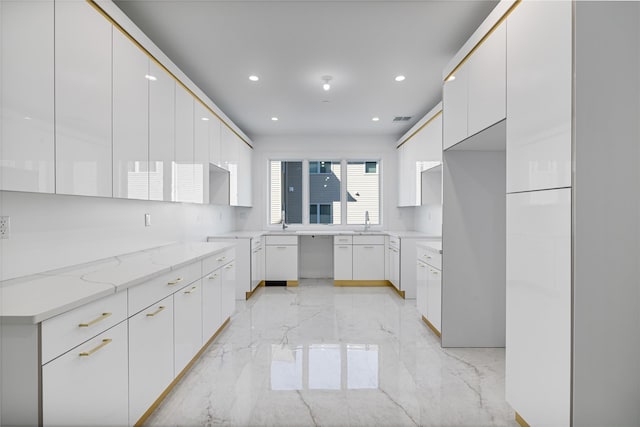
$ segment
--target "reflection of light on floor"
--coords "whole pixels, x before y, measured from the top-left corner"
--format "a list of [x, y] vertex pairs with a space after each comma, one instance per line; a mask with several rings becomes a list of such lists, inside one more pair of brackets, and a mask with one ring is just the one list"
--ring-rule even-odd
[[304, 389], [317, 390], [364, 389], [377, 389], [379, 382], [379, 350], [377, 345], [349, 344], [315, 344], [300, 346], [277, 345], [273, 344], [271, 354], [271, 390], [300, 390]]

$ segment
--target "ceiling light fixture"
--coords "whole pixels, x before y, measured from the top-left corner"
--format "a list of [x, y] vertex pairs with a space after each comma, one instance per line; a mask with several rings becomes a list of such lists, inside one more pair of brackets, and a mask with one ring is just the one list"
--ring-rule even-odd
[[273, 121], [278, 121], [279, 120], [277, 116], [276, 118], [275, 116], [270, 119]]
[[381, 119], [380, 118], [376, 116], [377, 117], [373, 117], [372, 120], [372, 121], [377, 122]]
[[256, 75], [250, 75], [249, 78], [249, 80], [255, 82], [259, 81], [259, 77]]
[[158, 79], [155, 76], [147, 74], [146, 76], [145, 74], [145, 78], [151, 81], [155, 81]]
[[406, 77], [403, 75], [399, 75], [395, 77], [395, 81], [397, 82], [401, 82], [405, 80]]
[[324, 91], [329, 91], [331, 87], [330, 83], [328, 83], [332, 80], [332, 76], [327, 75], [322, 77], [322, 81], [324, 82], [322, 87]]

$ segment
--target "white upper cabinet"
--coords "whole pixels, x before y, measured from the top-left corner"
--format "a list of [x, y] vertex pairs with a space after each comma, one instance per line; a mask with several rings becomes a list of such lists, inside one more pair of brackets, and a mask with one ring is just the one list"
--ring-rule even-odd
[[172, 201], [173, 164], [175, 152], [175, 97], [176, 85], [175, 80], [171, 76], [151, 60], [149, 66], [149, 90], [149, 124], [149, 200]]
[[572, 104], [572, 2], [522, 2], [507, 19], [508, 28], [507, 41], [507, 73], [508, 77], [507, 98], [507, 143], [506, 147], [507, 179], [507, 192], [515, 192], [566, 187], [571, 185], [571, 126]]
[[443, 149], [447, 149], [464, 139], [468, 136], [468, 92], [469, 70], [469, 64], [465, 63], [458, 69], [454, 75], [455, 79], [450, 79], [444, 83], [443, 92]]
[[1, 72], [0, 153], [0, 190], [6, 190], [53, 193], [55, 189], [54, 164], [54, 38], [54, 5], [52, 0], [35, 2], [28, 1], [8, 1], [0, 2], [0, 38], [1, 42], [0, 55]]
[[239, 174], [239, 155], [240, 145], [237, 136], [224, 124], [222, 125], [221, 140], [221, 153], [222, 167], [229, 171], [229, 203], [233, 206], [238, 206], [238, 192], [239, 188], [238, 184]]
[[444, 141], [443, 148], [446, 149], [500, 121], [506, 117], [506, 24], [501, 24], [477, 48], [453, 75], [454, 76], [444, 83], [443, 93], [444, 113]]
[[251, 207], [252, 205], [252, 158], [252, 149], [243, 141], [239, 138], [236, 138], [236, 142], [238, 146], [238, 168], [237, 191], [237, 206]]
[[56, 193], [111, 197], [112, 189], [112, 25], [87, 2], [63, 1], [55, 4], [55, 77], [56, 145]]
[[495, 30], [470, 58], [470, 69], [468, 87], [468, 136], [473, 135], [506, 117], [506, 25], [502, 24]]
[[196, 174], [202, 174], [201, 194], [197, 194], [201, 203], [209, 203], [209, 172], [210, 150], [210, 136], [211, 128], [210, 123], [216, 118], [198, 101], [194, 101], [195, 112], [194, 119], [194, 153], [195, 159], [194, 166], [196, 170]]
[[[175, 155], [173, 188], [174, 192], [174, 201], [183, 202], [202, 202], [197, 199], [198, 190], [202, 191], [201, 186], [197, 189], [198, 181], [196, 175], [194, 147], [194, 98], [181, 86], [176, 84], [175, 115], [176, 119], [175, 124]], [[202, 182], [202, 176], [200, 176], [200, 182]]]
[[118, 198], [141, 199], [145, 200], [149, 198], [149, 88], [149, 60], [145, 53], [136, 46], [123, 34], [116, 29], [113, 34], [113, 196]]
[[223, 125], [220, 120], [216, 117], [212, 116], [212, 118], [209, 123], [209, 162], [219, 167], [223, 167], [222, 163], [221, 152], [221, 133]]

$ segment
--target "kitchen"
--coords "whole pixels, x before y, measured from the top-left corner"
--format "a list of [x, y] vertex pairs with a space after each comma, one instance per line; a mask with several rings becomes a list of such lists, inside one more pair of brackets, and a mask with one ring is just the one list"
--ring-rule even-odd
[[[263, 107], [280, 94], [263, 90], [280, 69], [243, 71], [243, 89], [264, 119], [249, 138], [238, 106], [220, 109], [215, 96], [194, 83], [204, 72], [176, 66], [179, 56], [164, 54], [163, 28], [128, 17], [144, 14], [143, 2], [1, 2], [2, 27], [2, 116], [0, 212], [3, 237], [0, 241], [3, 386], [0, 424], [48, 424], [46, 366], [96, 334], [52, 350], [37, 325], [102, 298], [129, 298], [115, 303], [125, 308], [99, 323], [121, 330], [128, 324], [130, 348], [135, 344], [130, 331], [141, 309], [169, 299], [179, 319], [178, 291], [135, 297], [135, 291], [161, 276], [188, 293], [191, 280], [211, 283], [226, 310], [199, 314], [213, 317], [211, 331], [187, 356], [172, 347], [172, 377], [141, 403], [119, 402], [135, 410], [125, 423], [133, 424], [210, 339], [234, 324], [234, 310], [270, 294], [261, 290], [244, 303], [238, 294], [240, 252], [224, 243], [204, 244], [207, 237], [241, 233], [289, 238], [301, 243], [296, 275], [284, 278], [290, 286], [307, 277], [391, 283], [398, 301], [425, 306], [419, 295], [400, 295], [421, 283], [412, 250], [401, 250], [398, 285], [389, 277], [390, 238], [443, 236], [441, 270], [441, 319], [426, 326], [442, 332], [442, 347], [506, 347], [506, 398], [522, 425], [638, 425], [640, 392], [640, 322], [638, 200], [639, 4], [635, 3], [489, 1], [467, 16], [468, 26], [430, 80], [440, 90], [412, 109], [423, 112], [402, 128], [388, 122], [400, 112], [367, 113], [357, 132], [311, 117], [300, 123], [308, 133], [292, 132], [287, 116]], [[289, 221], [288, 234], [278, 235], [284, 205], [274, 209], [270, 166], [272, 161], [301, 163], [301, 207], [311, 204], [307, 187], [316, 161], [340, 165], [340, 197], [329, 211], [301, 209], [299, 221]], [[349, 219], [357, 189], [350, 189], [349, 169], [358, 163], [378, 179], [378, 211], [366, 209], [373, 220], [365, 238], [378, 236], [383, 255], [376, 264], [384, 266], [376, 276], [362, 280], [355, 263], [342, 279], [334, 278], [336, 238], [348, 234], [354, 261], [357, 232], [364, 232], [364, 211]], [[341, 107], [340, 91], [350, 85], [336, 70], [329, 80], [323, 70], [306, 83], [322, 95], [315, 108]], [[361, 13], [360, 3], [372, 14], [389, 11], [382, 2], [355, 2], [343, 13]], [[441, 143], [423, 157], [426, 144], [415, 143], [433, 129], [440, 129]], [[324, 237], [322, 253], [314, 253], [312, 236], [328, 229], [334, 240]], [[434, 176], [412, 167], [415, 162], [442, 162]], [[59, 303], [57, 288], [75, 292], [72, 302]], [[392, 92], [411, 82], [393, 81], [394, 70], [387, 71]], [[145, 363], [128, 359], [129, 375], [141, 372], [130, 367]], [[334, 225], [311, 225], [324, 215]], [[422, 204], [434, 188], [436, 203]], [[265, 258], [265, 274], [274, 265]], [[375, 130], [377, 117], [386, 130]], [[259, 82], [247, 79], [254, 72]]]

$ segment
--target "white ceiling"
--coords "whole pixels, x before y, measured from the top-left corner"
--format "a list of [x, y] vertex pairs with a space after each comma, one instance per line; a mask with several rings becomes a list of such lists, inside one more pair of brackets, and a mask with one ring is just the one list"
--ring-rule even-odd
[[[462, 0], [430, 1], [296, 1], [116, 0], [115, 2], [198, 87], [202, 90], [252, 139], [276, 135], [390, 135], [397, 139], [441, 100], [441, 75], [446, 64], [496, 5], [498, 1]], [[331, 91], [322, 91], [322, 75], [333, 75]], [[394, 116], [412, 116], [409, 122], [393, 123]], [[252, 83], [247, 77], [252, 74], [260, 76], [260, 82]], [[394, 77], [400, 74], [407, 76], [404, 82], [395, 82]], [[371, 121], [374, 116], [380, 117], [379, 123]], [[272, 122], [271, 116], [277, 116], [280, 121]]]

